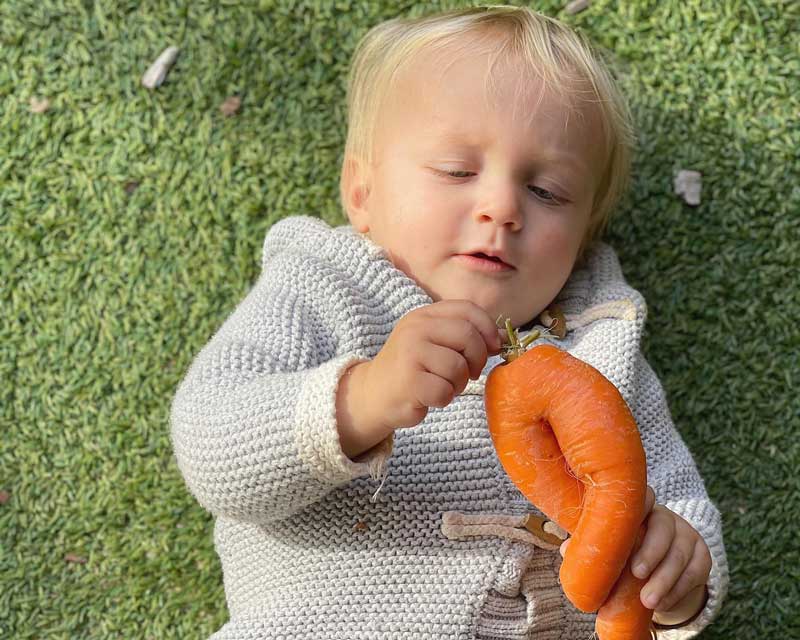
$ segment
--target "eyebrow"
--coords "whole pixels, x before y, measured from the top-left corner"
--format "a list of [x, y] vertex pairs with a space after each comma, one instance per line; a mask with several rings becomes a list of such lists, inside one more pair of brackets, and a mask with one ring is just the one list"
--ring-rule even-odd
[[[539, 159], [546, 163], [561, 164], [566, 165], [578, 170], [589, 171], [589, 164], [582, 158], [574, 154], [555, 151], [546, 151], [539, 154]], [[444, 144], [451, 144], [470, 149], [476, 149], [480, 148], [480, 144], [470, 138], [468, 134], [456, 131], [448, 131], [431, 133], [430, 137], [433, 141]]]
[[579, 156], [573, 154], [557, 153], [557, 154], [545, 156], [545, 160], [549, 162], [559, 163], [569, 165], [580, 170], [589, 171], [589, 167], [587, 162]]

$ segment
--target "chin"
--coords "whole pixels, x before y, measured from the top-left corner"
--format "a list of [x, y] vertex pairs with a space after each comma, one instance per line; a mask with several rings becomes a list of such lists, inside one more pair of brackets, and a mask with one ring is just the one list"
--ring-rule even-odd
[[495, 296], [488, 296], [473, 292], [471, 295], [466, 293], [462, 298], [471, 301], [480, 307], [490, 316], [493, 321], [497, 321], [499, 316], [508, 317], [514, 313], [511, 305]]
[[484, 309], [494, 322], [503, 329], [505, 319], [510, 319], [513, 327], [517, 328], [526, 324], [534, 317], [533, 310], [529, 311], [516, 308], [512, 305], [499, 302], [495, 302], [491, 304], [483, 304], [479, 301], [474, 301]]
[[493, 321], [497, 321], [499, 316], [510, 317], [516, 325], [515, 317], [520, 316], [520, 310], [515, 308], [508, 296], [496, 291], [487, 291], [473, 285], [475, 284], [466, 282], [464, 286], [450, 286], [445, 290], [435, 289], [427, 291], [434, 303], [441, 300], [468, 300], [482, 308]]

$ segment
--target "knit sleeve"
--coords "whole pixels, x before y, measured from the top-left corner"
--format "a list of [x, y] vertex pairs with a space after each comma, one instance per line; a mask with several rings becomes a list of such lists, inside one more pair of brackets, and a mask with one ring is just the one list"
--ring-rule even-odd
[[707, 583], [709, 598], [700, 615], [685, 625], [672, 629], [658, 629], [657, 634], [658, 640], [683, 640], [697, 636], [718, 614], [728, 589], [728, 567], [723, 539], [720, 513], [708, 496], [702, 479], [690, 452], [674, 425], [663, 388], [655, 373], [643, 355], [639, 352], [636, 365], [636, 393], [632, 411], [640, 428], [648, 464], [648, 482], [655, 492], [656, 502], [663, 505], [688, 521], [704, 539], [711, 553], [712, 567]]
[[343, 320], [337, 312], [330, 281], [324, 296], [315, 290], [318, 273], [292, 265], [290, 259], [266, 269], [252, 289], [196, 357], [175, 392], [170, 411], [171, 438], [178, 465], [188, 487], [200, 504], [212, 513], [259, 524], [285, 518], [315, 502], [340, 485], [369, 474], [375, 481], [382, 473], [393, 444], [391, 436], [352, 461], [342, 452], [336, 421], [336, 392], [341, 375], [352, 364], [365, 360], [359, 353], [341, 352], [337, 337]]

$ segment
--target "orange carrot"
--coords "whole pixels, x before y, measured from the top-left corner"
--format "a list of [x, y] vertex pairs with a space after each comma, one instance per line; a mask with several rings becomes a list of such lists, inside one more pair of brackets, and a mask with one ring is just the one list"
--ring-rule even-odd
[[[597, 615], [595, 626], [596, 633], [600, 640], [628, 640], [649, 639], [653, 611], [647, 608], [641, 603], [640, 594], [643, 587], [647, 580], [638, 578], [633, 575], [629, 557], [622, 574], [612, 589], [607, 600], [600, 608]], [[646, 530], [645, 526], [641, 524], [632, 552], [635, 553], [641, 545]]]
[[629, 559], [642, 534], [647, 484], [645, 455], [635, 420], [617, 388], [596, 369], [552, 345], [540, 345], [526, 352], [507, 322], [512, 348], [507, 362], [492, 369], [485, 386], [485, 404], [489, 429], [499, 460], [512, 481], [530, 501], [572, 535], [559, 573], [563, 591], [569, 600], [582, 612], [598, 611], [596, 630], [600, 640], [643, 640], [648, 638], [652, 611], [643, 606], [638, 595], [644, 583], [630, 572]]

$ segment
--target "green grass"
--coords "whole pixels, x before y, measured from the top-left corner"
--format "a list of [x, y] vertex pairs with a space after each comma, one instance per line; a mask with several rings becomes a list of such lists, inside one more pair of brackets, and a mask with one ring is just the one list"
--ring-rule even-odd
[[[227, 619], [219, 565], [211, 544], [212, 520], [188, 495], [171, 454], [168, 418], [171, 396], [188, 364], [257, 278], [263, 234], [279, 218], [305, 212], [339, 224], [337, 169], [344, 137], [344, 77], [357, 38], [381, 19], [454, 3], [334, 2], [42, 2], [0, 2], [0, 485], [11, 497], [0, 509], [0, 638], [206, 638]], [[618, 250], [628, 279], [645, 294], [650, 310], [645, 351], [667, 390], [676, 424], [693, 452], [712, 498], [722, 510], [732, 585], [722, 614], [703, 639], [798, 637], [800, 556], [796, 524], [800, 519], [799, 366], [800, 176], [797, 78], [800, 74], [799, 4], [788, 1], [706, 2], [662, 0], [647, 2], [596, 2], [585, 12], [569, 17], [552, 1], [535, 7], [582, 29], [618, 57], [622, 83], [636, 116], [640, 140], [632, 191], [607, 237]], [[138, 83], [150, 62], [170, 43], [183, 50], [165, 85], [153, 93]], [[692, 209], [672, 194], [672, 178], [679, 167], [703, 172], [703, 203]], [[243, 97], [240, 115], [225, 119], [217, 107], [233, 93]], [[30, 97], [49, 97], [51, 108], [41, 115], [29, 111]], [[86, 564], [65, 562], [68, 552], [86, 557]], [[128, 181], [141, 185], [128, 195]]]

